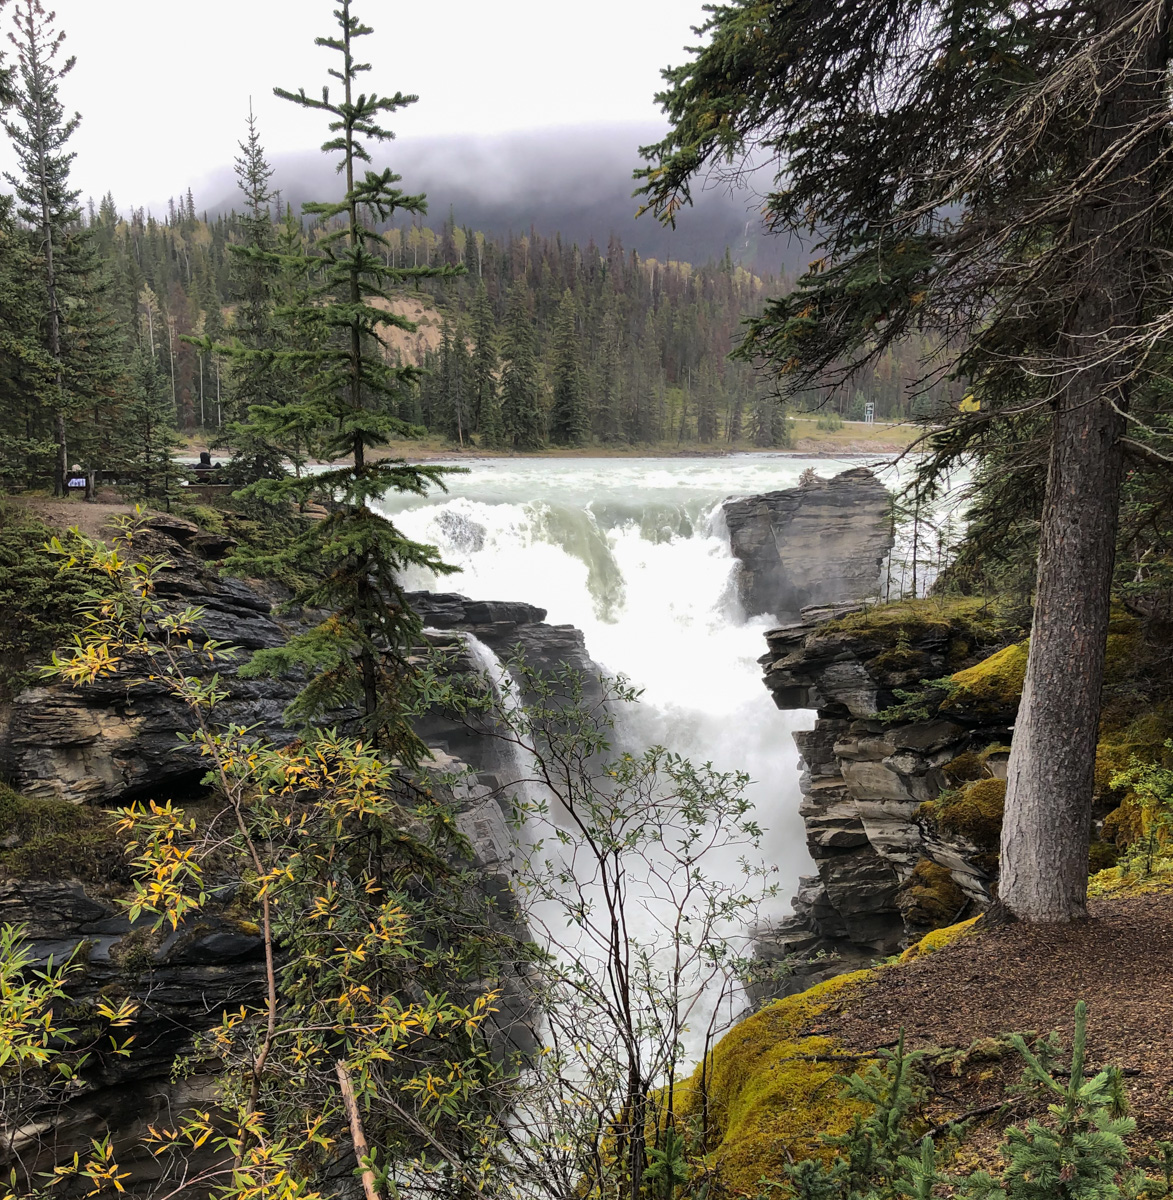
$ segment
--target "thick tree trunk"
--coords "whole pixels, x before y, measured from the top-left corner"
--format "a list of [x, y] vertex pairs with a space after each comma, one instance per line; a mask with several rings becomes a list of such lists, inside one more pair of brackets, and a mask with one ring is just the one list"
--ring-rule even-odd
[[1003, 833], [1000, 901], [1015, 917], [1051, 923], [1076, 919], [1085, 913], [1093, 777], [1119, 502], [1122, 419], [1102, 395], [1103, 377], [1097, 376], [1073, 378], [1060, 401], [1053, 428], [1050, 469], [1042, 526], [1035, 613], [1020, 719], [1013, 736]]
[[[1072, 300], [1061, 346], [1072, 367], [1057, 379], [1047, 490], [1042, 515], [1035, 611], [1024, 691], [1009, 762], [999, 902], [1014, 917], [1037, 922], [1065, 922], [1085, 916], [1094, 767], [1120, 498], [1123, 434], [1132, 360], [1115, 342], [1135, 329], [1143, 310], [1146, 272], [1150, 270], [1152, 178], [1163, 148], [1159, 133], [1150, 133], [1125, 146], [1125, 139], [1164, 104], [1168, 11], [1158, 22], [1121, 38], [1103, 66], [1099, 108], [1088, 129], [1087, 162], [1116, 157], [1076, 208], [1070, 232]], [[1135, 0], [1106, 0], [1100, 12], [1100, 30], [1112, 30], [1138, 10]]]

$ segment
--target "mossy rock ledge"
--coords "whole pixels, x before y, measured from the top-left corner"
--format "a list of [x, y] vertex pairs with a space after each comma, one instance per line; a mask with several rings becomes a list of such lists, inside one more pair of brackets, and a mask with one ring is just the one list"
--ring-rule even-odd
[[[732, 1195], [753, 1196], [762, 1180], [781, 1180], [788, 1164], [803, 1158], [828, 1155], [822, 1137], [844, 1133], [863, 1107], [843, 1097], [839, 1078], [865, 1065], [869, 1057], [843, 1044], [833, 1031], [837, 1017], [866, 1002], [867, 989], [881, 971], [902, 969], [900, 964], [842, 974], [798, 994], [770, 1003], [732, 1028], [713, 1048], [706, 1063], [676, 1089], [673, 1107], [682, 1119], [704, 1127], [704, 1165]], [[930, 954], [969, 934], [973, 920], [930, 935], [905, 954], [904, 962]]]
[[[868, 608], [805, 610], [802, 620], [768, 632], [763, 679], [779, 708], [817, 710], [815, 729], [794, 734], [804, 763], [802, 812], [817, 875], [802, 878], [793, 915], [763, 937], [763, 957], [778, 957], [778, 945], [814, 956], [833, 953], [849, 965], [852, 950], [888, 955], [934, 926], [982, 911], [991, 901], [998, 874], [998, 852], [1010, 741], [1022, 689], [1029, 645], [1020, 623], [993, 604], [969, 598], [907, 601]], [[1159, 758], [1164, 739], [1173, 736], [1173, 703], [1150, 697], [1138, 712], [1135, 699], [1145, 680], [1146, 642], [1139, 620], [1117, 613], [1112, 623], [1097, 775], [1100, 820], [1120, 804], [1107, 822], [1104, 839], [1125, 840], [1136, 821], [1126, 797], [1110, 792], [1107, 781], [1135, 755]], [[1090, 870], [1112, 863], [1117, 850], [1108, 840], [1095, 840]]]

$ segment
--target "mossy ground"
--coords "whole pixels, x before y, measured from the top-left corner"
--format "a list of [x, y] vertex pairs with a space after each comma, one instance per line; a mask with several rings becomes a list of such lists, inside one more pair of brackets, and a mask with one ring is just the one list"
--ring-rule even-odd
[[[1173, 866], [1131, 894], [1113, 883], [1092, 904], [1092, 920], [1064, 926], [988, 925], [979, 917], [931, 933], [890, 964], [841, 977], [767, 1007], [735, 1027], [715, 1047], [709, 1059], [710, 1117], [705, 1165], [728, 1196], [760, 1195], [762, 1179], [779, 1180], [788, 1162], [827, 1153], [819, 1135], [842, 1133], [859, 1109], [841, 1096], [841, 1078], [865, 1066], [874, 1051], [904, 1033], [910, 1047], [924, 1050], [932, 1067], [924, 1117], [932, 1125], [975, 1111], [987, 1114], [967, 1139], [965, 1166], [988, 1166], [1005, 1124], [1046, 1115], [1043, 1099], [1020, 1099], [1012, 1110], [999, 1111], [999, 1103], [1020, 1077], [1021, 1062], [1005, 1035], [1016, 1030], [1044, 1034], [1058, 1028], [1068, 1043], [1075, 1002], [1083, 998], [1090, 1008], [1095, 1069], [1112, 1062], [1130, 1069], [1128, 1084], [1142, 1144], [1169, 1134], [1173, 1117], [1166, 1053], [1173, 1038], [1168, 1025], [1152, 1026], [1153, 1005], [1167, 1006], [1152, 990], [1163, 977], [1173, 937]], [[700, 1118], [699, 1072], [677, 1092], [677, 1112], [696, 1123]]]
[[[827, 1153], [819, 1135], [843, 1133], [862, 1108], [842, 1095], [841, 1078], [864, 1066], [869, 1056], [850, 1053], [834, 1036], [828, 1036], [829, 1021], [858, 1002], [866, 986], [888, 967], [841, 975], [798, 995], [776, 1001], [735, 1026], [713, 1049], [706, 1064], [708, 1126], [703, 1137], [707, 1169], [716, 1172], [729, 1194], [757, 1195], [762, 1179], [780, 1179], [788, 1162]], [[676, 1090], [675, 1110], [683, 1120], [699, 1127], [704, 1113], [701, 1067]], [[929, 935], [903, 955], [902, 962], [927, 955], [967, 935], [977, 918]]]
[[953, 944], [972, 932], [982, 917], [978, 916], [962, 922], [931, 932], [900, 954], [900, 962], [910, 962], [933, 953]]
[[1115, 866], [1102, 870], [1090, 877], [1088, 890], [1089, 898], [1094, 899], [1139, 896], [1173, 892], [1173, 857], [1163, 857], [1156, 860], [1151, 873]]
[[925, 599], [905, 600], [877, 606], [846, 615], [821, 627], [820, 636], [844, 633], [859, 633], [886, 650], [889, 655], [900, 655], [906, 646], [926, 638], [943, 638], [947, 643], [947, 660], [959, 668], [984, 646], [997, 645], [1021, 633], [1016, 618], [996, 602], [982, 597], [930, 597]]
[[0, 870], [11, 877], [34, 880], [75, 880], [103, 884], [125, 883], [129, 878], [128, 865], [124, 856], [126, 837], [118, 832], [112, 814], [102, 809], [74, 805], [58, 799], [34, 799], [23, 796], [0, 783], [0, 840], [10, 843], [8, 848], [0, 850]]
[[[843, 1003], [872, 972], [862, 971], [834, 978], [803, 993], [773, 1003], [734, 1027], [711, 1052], [707, 1066], [708, 1124], [705, 1139], [709, 1167], [718, 1172], [724, 1185], [735, 1193], [754, 1195], [762, 1178], [780, 1178], [788, 1161], [821, 1153], [819, 1134], [845, 1132], [860, 1107], [841, 1098], [837, 1077], [856, 1065], [856, 1060], [835, 1061], [836, 1042], [812, 1029], [822, 1014]], [[702, 1071], [700, 1067], [677, 1091], [676, 1110], [686, 1121], [700, 1123], [704, 1106]]]

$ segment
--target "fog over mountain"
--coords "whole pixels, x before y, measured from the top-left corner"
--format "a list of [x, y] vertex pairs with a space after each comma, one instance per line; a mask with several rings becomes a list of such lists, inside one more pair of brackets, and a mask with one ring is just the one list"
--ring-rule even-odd
[[[532, 228], [584, 245], [591, 239], [604, 248], [612, 234], [643, 256], [700, 263], [722, 256], [728, 246], [735, 259], [763, 274], [793, 269], [804, 259], [801, 246], [765, 233], [760, 214], [761, 196], [769, 177], [759, 172], [749, 188], [715, 184], [696, 194], [694, 206], [681, 212], [675, 229], [665, 228], [649, 214], [637, 219], [632, 171], [640, 162], [638, 147], [660, 137], [659, 127], [649, 124], [523, 131], [493, 136], [425, 136], [400, 138], [376, 151], [375, 166], [392, 165], [410, 192], [426, 192], [430, 206], [427, 223], [437, 229], [452, 210], [458, 223], [492, 234], [525, 233]], [[307, 200], [337, 196], [340, 186], [329, 158], [319, 153], [274, 156], [274, 184], [295, 208]], [[197, 206], [214, 212], [239, 207], [239, 196], [229, 167], [209, 177], [196, 192]]]

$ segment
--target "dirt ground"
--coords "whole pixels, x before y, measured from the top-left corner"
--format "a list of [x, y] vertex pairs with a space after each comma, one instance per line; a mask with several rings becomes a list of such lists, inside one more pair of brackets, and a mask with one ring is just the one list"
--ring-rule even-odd
[[6, 503], [34, 514], [51, 528], [63, 531], [75, 527], [90, 537], [102, 537], [107, 529], [110, 520], [113, 516], [131, 514], [134, 510], [134, 505], [113, 499], [116, 493], [111, 492], [106, 495], [99, 491], [99, 499], [90, 503], [79, 497], [68, 497], [61, 499], [49, 497], [23, 496], [6, 497]]
[[[1069, 1048], [1076, 1002], [1083, 999], [1089, 1007], [1088, 1060], [1097, 1068], [1112, 1064], [1124, 1068], [1131, 1107], [1142, 1140], [1173, 1138], [1173, 892], [1092, 902], [1089, 921], [1062, 927], [1015, 925], [985, 930], [894, 970], [884, 970], [838, 1015], [819, 1027], [855, 1050], [891, 1044], [903, 1026], [909, 1046], [969, 1047], [975, 1040], [1012, 1032], [1059, 1030]], [[969, 1096], [963, 1082], [948, 1099], [955, 1111], [969, 1111], [999, 1097], [1001, 1086], [1018, 1078], [1018, 1062], [971, 1082]]]

